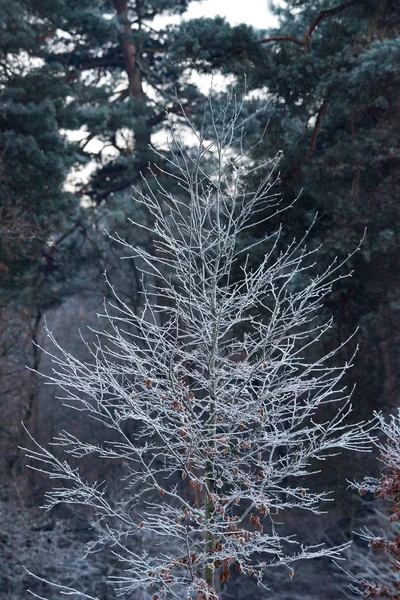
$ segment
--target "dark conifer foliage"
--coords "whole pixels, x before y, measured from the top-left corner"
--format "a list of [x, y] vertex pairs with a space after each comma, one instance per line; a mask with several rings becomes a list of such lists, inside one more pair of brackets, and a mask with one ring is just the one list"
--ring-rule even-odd
[[48, 235], [63, 224], [73, 214], [76, 199], [62, 188], [73, 159], [73, 149], [60, 132], [60, 118], [64, 101], [69, 92], [60, 69], [45, 62], [44, 34], [47, 24], [42, 13], [44, 3], [33, 3], [17, 0], [14, 3], [0, 1], [0, 200], [1, 204], [0, 249], [0, 266], [4, 285], [13, 283], [14, 287], [23, 285], [22, 277], [27, 268], [34, 268], [41, 257]]
[[285, 166], [282, 173], [284, 188], [295, 193], [304, 188], [300, 209], [306, 212], [318, 209], [320, 216], [319, 237], [330, 240], [332, 248], [344, 254], [367, 231], [362, 258], [358, 261], [352, 286], [345, 286], [336, 297], [331, 299], [331, 305], [342, 326], [335, 332], [339, 337], [359, 325], [361, 349], [354, 378], [358, 382], [357, 401], [360, 410], [370, 410], [371, 406], [395, 405], [398, 394], [399, 353], [398, 348], [400, 281], [397, 267], [399, 260], [399, 206], [398, 202], [400, 129], [398, 120], [400, 81], [398, 67], [400, 56], [399, 6], [397, 2], [369, 0], [365, 2], [289, 2], [287, 10], [281, 11], [281, 27], [270, 35], [287, 34], [302, 42], [263, 42], [271, 64], [264, 77], [258, 72], [257, 77], [272, 92], [275, 111], [271, 128], [284, 142]]

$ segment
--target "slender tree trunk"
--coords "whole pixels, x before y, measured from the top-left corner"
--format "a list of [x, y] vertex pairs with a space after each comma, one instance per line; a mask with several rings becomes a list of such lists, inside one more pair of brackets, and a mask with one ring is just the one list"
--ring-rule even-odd
[[37, 344], [38, 342], [38, 330], [42, 316], [40, 309], [37, 309], [31, 331], [32, 349], [32, 362], [31, 367], [33, 371], [31, 373], [31, 380], [27, 404], [26, 404], [22, 420], [25, 426], [36, 436], [36, 432], [33, 431], [32, 424], [33, 419], [37, 416], [38, 388], [38, 376], [36, 371], [39, 369], [40, 355], [40, 349]]
[[[38, 332], [42, 317], [42, 311], [37, 307], [33, 322], [30, 335], [31, 335], [32, 357], [30, 378], [28, 396], [27, 402], [24, 407], [22, 418], [22, 422], [27, 429], [36, 439], [40, 439], [40, 433], [38, 428], [39, 410], [39, 400], [38, 371], [40, 363], [41, 351], [37, 345], [38, 341]], [[31, 498], [30, 499], [35, 501], [35, 496], [37, 488], [37, 475], [36, 471], [30, 469], [27, 475], [27, 480]]]
[[[215, 493], [215, 483], [214, 460], [212, 452], [216, 446], [215, 442], [216, 434], [216, 398], [215, 379], [216, 359], [218, 347], [218, 334], [217, 301], [217, 263], [214, 274], [211, 294], [212, 310], [212, 315], [214, 322], [214, 328], [212, 340], [210, 363], [209, 367], [212, 389], [211, 398], [209, 408], [209, 435], [208, 446], [210, 450], [210, 459], [206, 465], [206, 496], [205, 500], [206, 518], [207, 522], [212, 524], [213, 514], [215, 510], [211, 495]], [[206, 535], [205, 544], [206, 553], [210, 556], [209, 564], [204, 569], [204, 578], [209, 587], [213, 590], [215, 589], [215, 572], [214, 567], [211, 563], [211, 557], [214, 553], [215, 549], [215, 537], [209, 530]]]
[[142, 74], [137, 62], [138, 49], [133, 34], [132, 28], [129, 20], [128, 7], [128, 0], [114, 0], [114, 6], [118, 16], [123, 26], [123, 31], [120, 36], [120, 43], [124, 58], [125, 69], [128, 76], [128, 90], [129, 96], [136, 98], [138, 100], [144, 100], [146, 97], [142, 85]]
[[[211, 457], [206, 466], [206, 474], [205, 507], [206, 519], [209, 524], [213, 521], [214, 506], [210, 496], [215, 493], [214, 462]], [[215, 447], [215, 404], [212, 400], [210, 404], [210, 435], [209, 446], [211, 450]], [[214, 569], [210, 564], [204, 568], [204, 578], [210, 588], [215, 589], [214, 574]], [[206, 553], [210, 556], [214, 553], [215, 543], [214, 535], [209, 531], [207, 531], [205, 541], [205, 547]]]
[[[139, 63], [140, 59], [140, 50], [135, 39], [135, 32], [132, 28], [129, 18], [128, 0], [112, 0], [120, 22], [123, 27], [119, 39], [124, 61], [125, 70], [128, 78], [128, 87], [123, 96], [132, 98], [142, 105], [145, 105], [147, 97], [143, 89], [143, 74]], [[132, 127], [135, 140], [134, 161], [134, 170], [145, 175], [150, 158], [149, 149], [151, 141], [151, 128], [147, 121], [146, 115], [140, 113], [139, 118], [133, 119], [133, 123]], [[140, 30], [140, 15], [138, 15], [139, 27]]]

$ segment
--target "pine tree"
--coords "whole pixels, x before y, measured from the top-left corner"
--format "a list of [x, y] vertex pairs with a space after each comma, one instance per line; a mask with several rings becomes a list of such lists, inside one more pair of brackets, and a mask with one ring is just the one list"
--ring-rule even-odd
[[48, 283], [53, 266], [51, 261], [54, 235], [68, 225], [78, 212], [78, 199], [64, 188], [65, 179], [76, 157], [74, 146], [66, 140], [60, 129], [60, 121], [68, 93], [63, 74], [57, 66], [46, 64], [45, 32], [49, 25], [46, 14], [46, 2], [28, 2], [20, 0], [11, 3], [0, 0], [0, 259], [0, 311], [1, 315], [0, 342], [0, 356], [2, 363], [0, 393], [1, 418], [5, 426], [2, 430], [1, 447], [7, 475], [15, 463], [20, 421], [29, 422], [37, 407], [36, 377], [27, 375], [25, 364], [38, 369], [40, 355], [32, 340], [37, 341], [38, 328], [43, 310], [59, 302], [59, 297]]
[[169, 54], [169, 33], [166, 27], [155, 30], [151, 23], [157, 18], [182, 14], [186, 9], [189, 1], [157, 0], [135, 2], [131, 0], [99, 0], [94, 7], [91, 1], [75, 2], [59, 1], [57, 6], [48, 6], [49, 18], [57, 23], [47, 35], [47, 63], [63, 71], [70, 98], [61, 127], [81, 132], [79, 151], [83, 161], [92, 161], [96, 167], [85, 186], [77, 190], [78, 194], [88, 197], [98, 205], [117, 192], [127, 189], [140, 179], [140, 172], [145, 170], [149, 160], [149, 148], [153, 135], [165, 121], [167, 109], [172, 112], [178, 108], [173, 98], [178, 91], [181, 100], [191, 106], [201, 96], [193, 85], [186, 82], [184, 63], [171, 62]]
[[266, 41], [261, 44], [269, 55], [269, 68], [253, 73], [272, 96], [276, 114], [270, 118], [276, 141], [285, 138], [282, 176], [284, 193], [296, 194], [303, 187], [301, 212], [298, 217], [300, 223], [317, 209], [321, 216], [316, 234], [321, 241], [329, 238], [339, 254], [345, 254], [366, 229], [366, 240], [354, 266], [357, 274], [350, 285], [340, 286], [328, 305], [336, 315], [338, 339], [359, 327], [361, 351], [354, 372], [357, 388], [355, 400], [360, 415], [378, 406], [394, 406], [396, 402], [396, 377], [399, 367], [398, 341], [395, 333], [400, 325], [399, 317], [400, 281], [396, 266], [400, 259], [398, 234], [394, 225], [400, 218], [396, 190], [399, 186], [399, 158], [400, 130], [398, 124], [400, 33], [397, 2], [368, 0], [364, 2], [291, 2], [280, 12], [281, 22], [278, 30], [267, 33], [263, 39], [287, 34], [302, 44], [291, 41]]
[[60, 132], [59, 107], [68, 92], [61, 76], [56, 69], [44, 63], [45, 54], [40, 43], [42, 28], [40, 21], [40, 2], [34, 9], [22, 0], [18, 0], [14, 3], [0, 1], [0, 112], [0, 211], [2, 223], [0, 229], [0, 266], [3, 281], [2, 290], [2, 305], [9, 301], [8, 289], [13, 297], [26, 286], [27, 282], [24, 277], [31, 268], [34, 272], [32, 278], [36, 280], [40, 277], [40, 264], [49, 236], [63, 225], [75, 211], [76, 199], [62, 188], [73, 159], [73, 150]]

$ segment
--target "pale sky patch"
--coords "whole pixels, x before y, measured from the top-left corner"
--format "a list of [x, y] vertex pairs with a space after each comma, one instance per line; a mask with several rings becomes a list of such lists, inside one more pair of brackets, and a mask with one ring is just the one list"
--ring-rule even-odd
[[247, 0], [239, 2], [238, 0], [202, 0], [204, 1], [192, 3], [184, 15], [184, 20], [206, 17], [224, 16], [231, 25], [237, 25], [241, 23], [245, 23], [259, 29], [266, 29], [277, 25], [277, 20], [271, 13], [269, 9], [267, 0]]

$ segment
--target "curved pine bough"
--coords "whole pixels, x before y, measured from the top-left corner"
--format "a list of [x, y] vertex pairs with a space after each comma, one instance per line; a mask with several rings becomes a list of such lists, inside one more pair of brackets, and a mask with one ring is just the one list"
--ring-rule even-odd
[[[148, 213], [147, 223], [132, 223], [149, 231], [154, 248], [132, 247], [116, 234], [113, 238], [129, 249], [142, 274], [142, 311], [135, 313], [115, 295], [115, 304], [104, 307], [109, 329], [98, 332], [95, 344], [87, 344], [92, 359], [84, 363], [62, 349], [48, 329], [47, 334], [56, 347], [50, 381], [64, 391], [61, 401], [101, 422], [111, 434], [101, 443], [89, 443], [64, 430], [52, 441], [68, 458], [62, 461], [41, 445], [27, 452], [35, 468], [61, 483], [46, 494], [46, 509], [61, 503], [91, 506], [100, 532], [87, 546], [89, 553], [107, 545], [121, 561], [121, 575], [113, 579], [118, 592], [126, 595], [140, 589], [148, 590], [149, 598], [217, 600], [220, 588], [234, 569], [266, 588], [269, 567], [284, 565], [292, 579], [296, 560], [325, 556], [338, 558], [347, 544], [336, 547], [303, 545], [294, 535], [283, 534], [278, 523], [284, 510], [301, 509], [319, 514], [328, 495], [303, 486], [316, 460], [322, 461], [344, 449], [362, 451], [369, 448], [371, 424], [347, 424], [351, 409], [350, 397], [340, 382], [352, 363], [337, 367], [330, 361], [339, 349], [309, 361], [332, 320], [321, 323], [321, 306], [333, 283], [342, 277], [338, 260], [318, 275], [312, 276], [318, 251], [305, 248], [305, 238], [281, 249], [281, 229], [246, 245], [247, 233], [264, 222], [266, 231], [282, 211], [291, 209], [273, 192], [279, 156], [263, 166], [270, 174], [253, 192], [244, 181], [255, 169], [244, 143], [246, 120], [241, 118], [241, 106], [232, 97], [224, 108], [217, 110], [209, 98], [200, 134], [187, 119], [198, 146], [187, 149], [177, 127], [171, 124], [170, 152], [163, 160], [164, 168], [153, 168], [135, 197]], [[119, 462], [124, 472], [119, 499], [110, 499], [103, 485], [86, 482], [67, 459], [93, 454]], [[260, 243], [270, 248], [256, 267], [250, 267], [249, 251]], [[135, 539], [152, 540], [147, 552], [137, 552]], [[84, 592], [62, 587], [61, 592], [89, 598]], [[179, 192], [171, 195], [164, 182], [172, 179]], [[330, 421], [323, 418], [325, 404], [333, 404], [329, 411]]]

